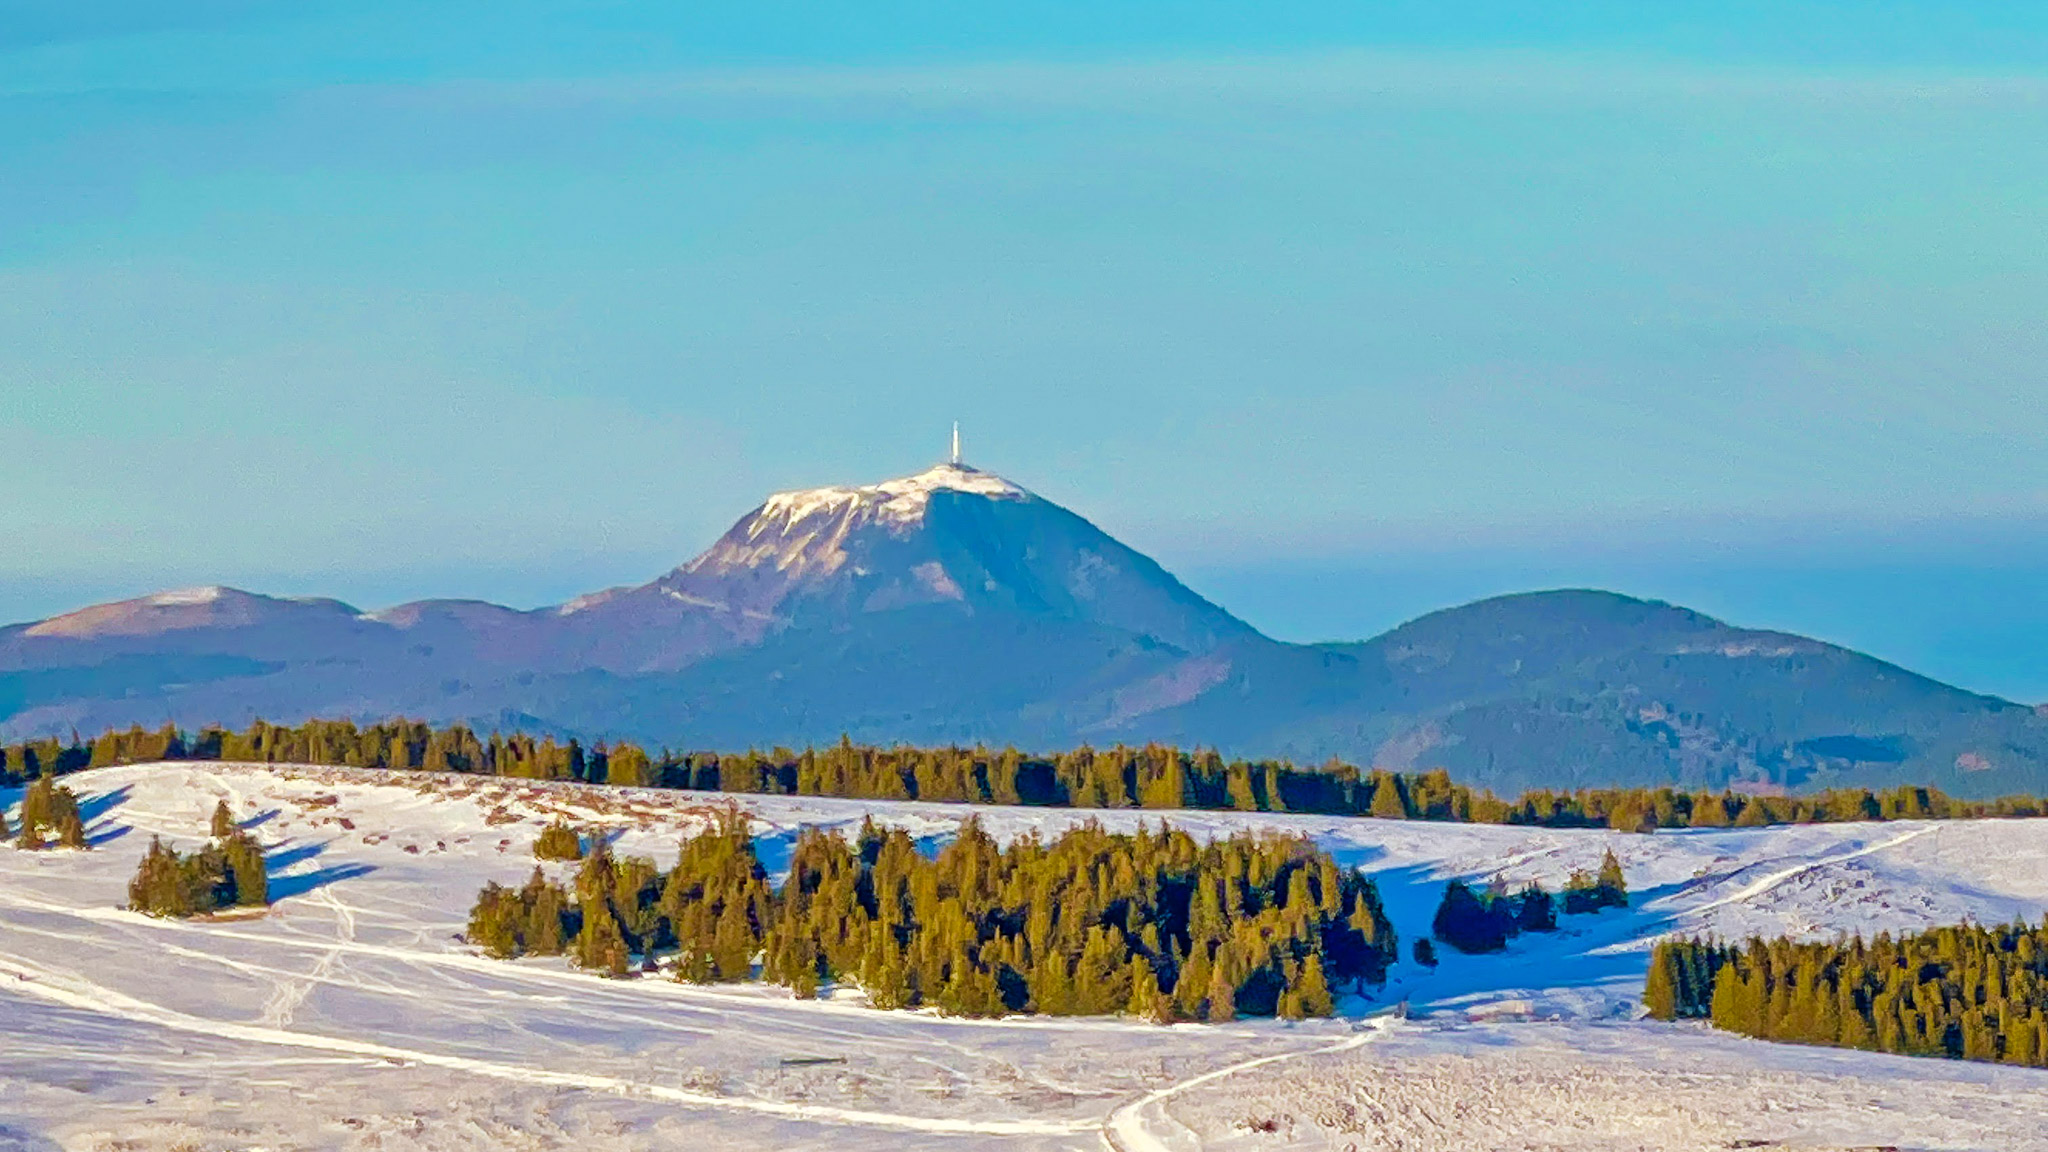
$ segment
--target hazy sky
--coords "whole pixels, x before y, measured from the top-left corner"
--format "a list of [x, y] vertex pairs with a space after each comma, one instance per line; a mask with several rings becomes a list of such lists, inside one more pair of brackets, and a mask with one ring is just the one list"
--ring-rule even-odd
[[772, 489], [897, 476], [937, 459], [957, 417], [971, 458], [1082, 512], [1257, 624], [1288, 638], [1354, 637], [1479, 594], [1565, 584], [1606, 586], [1842, 641], [1976, 689], [2048, 700], [2048, 20], [2023, 4], [1294, 4], [751, 4], [674, 16], [675, 4], [8, 1], [0, 18], [0, 619], [28, 619], [110, 596], [210, 581], [380, 605], [435, 594], [532, 604], [656, 574], [693, 554]]

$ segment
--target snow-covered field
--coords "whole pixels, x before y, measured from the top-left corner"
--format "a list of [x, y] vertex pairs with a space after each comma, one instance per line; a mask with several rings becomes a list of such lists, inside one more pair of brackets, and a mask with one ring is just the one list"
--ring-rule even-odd
[[[863, 1008], [854, 995], [808, 1004], [764, 988], [693, 988], [654, 978], [615, 982], [571, 972], [562, 960], [489, 961], [456, 939], [476, 890], [487, 880], [517, 882], [531, 869], [530, 839], [555, 814], [615, 831], [619, 850], [667, 859], [726, 797], [306, 768], [179, 764], [105, 769], [69, 778], [87, 802], [94, 851], [29, 853], [0, 847], [0, 1149], [340, 1148], [1069, 1149], [1716, 1149], [1755, 1146], [2048, 1149], [2048, 1073], [1779, 1046], [1631, 1019], [1649, 943], [1665, 932], [1825, 934], [2040, 916], [2048, 905], [2048, 822], [1909, 823], [1626, 835], [1281, 816], [1187, 814], [1174, 821], [1202, 834], [1256, 825], [1304, 832], [1378, 880], [1404, 941], [1423, 934], [1446, 877], [1539, 879], [1553, 888], [1613, 846], [1637, 898], [1629, 911], [1566, 919], [1564, 932], [1520, 939], [1505, 956], [1447, 958], [1433, 975], [1406, 964], [1375, 1001], [1351, 1000], [1343, 1020], [1164, 1027], [1105, 1020], [975, 1022]], [[191, 847], [222, 797], [271, 849], [277, 905], [263, 917], [169, 924], [122, 911], [126, 882], [151, 834]], [[1001, 836], [1093, 817], [1119, 828], [1156, 815], [747, 797], [771, 865], [799, 825], [855, 826], [869, 812], [937, 841], [973, 812]], [[1368, 1015], [1405, 999], [1414, 1010], [1406, 1021]]]

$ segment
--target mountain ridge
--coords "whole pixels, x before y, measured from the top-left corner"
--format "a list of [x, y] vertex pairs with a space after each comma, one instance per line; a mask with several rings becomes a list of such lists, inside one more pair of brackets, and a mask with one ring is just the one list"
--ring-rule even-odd
[[1501, 788], [1675, 783], [1690, 786], [1932, 783], [1959, 795], [2048, 789], [2048, 713], [1953, 687], [1857, 652], [1794, 634], [1741, 628], [1684, 607], [1587, 588], [1518, 593], [1435, 611], [1367, 640], [1301, 645], [1272, 640], [1080, 516], [998, 475], [950, 462], [895, 481], [774, 493], [694, 558], [651, 580], [525, 611], [474, 600], [419, 600], [367, 613], [336, 600], [273, 597], [217, 586], [157, 593], [0, 630], [0, 735], [143, 723], [394, 716], [491, 724], [511, 715], [558, 733], [723, 747], [836, 740], [1013, 743], [1037, 747], [1160, 739], [1314, 763], [1330, 757], [1401, 769], [1443, 766], [1476, 785]]

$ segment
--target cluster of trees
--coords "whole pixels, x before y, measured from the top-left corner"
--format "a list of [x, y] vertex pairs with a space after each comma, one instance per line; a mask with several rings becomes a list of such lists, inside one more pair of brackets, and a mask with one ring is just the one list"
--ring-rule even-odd
[[1558, 927], [1555, 899], [1535, 881], [1512, 893], [1504, 882], [1497, 880], [1479, 892], [1460, 880], [1449, 883], [1432, 922], [1433, 937], [1464, 953], [1482, 953], [1502, 950], [1510, 939], [1523, 932], [1549, 932]]
[[[1549, 932], [1558, 928], [1557, 900], [1535, 880], [1514, 891], [1499, 877], [1481, 891], [1459, 880], [1449, 883], [1432, 922], [1433, 937], [1466, 954], [1501, 951], [1512, 938], [1524, 932]], [[1571, 914], [1594, 912], [1607, 907], [1627, 907], [1627, 884], [1619, 861], [1610, 849], [1605, 853], [1596, 875], [1575, 869], [1563, 889], [1564, 912]], [[1434, 967], [1433, 949], [1427, 958], [1418, 952], [1417, 962]]]
[[349, 721], [313, 721], [294, 727], [257, 723], [239, 733], [212, 726], [189, 736], [174, 728], [126, 730], [64, 745], [49, 740], [0, 748], [0, 784], [104, 764], [179, 758], [329, 764], [400, 770], [425, 770], [711, 791], [1106, 808], [1243, 810], [1558, 827], [1605, 827], [1625, 831], [1896, 819], [2048, 815], [2048, 799], [2022, 796], [1966, 802], [1925, 787], [1832, 790], [1800, 797], [1681, 791], [1669, 788], [1536, 790], [1512, 800], [1457, 784], [1442, 770], [1402, 774], [1336, 762], [1310, 768], [1278, 760], [1249, 761], [1154, 744], [1138, 747], [1082, 748], [1047, 756], [984, 747], [888, 748], [841, 743], [802, 751], [653, 753], [632, 743], [583, 744], [403, 721], [361, 726]]
[[187, 917], [239, 906], [261, 907], [270, 903], [267, 873], [262, 847], [237, 826], [224, 801], [212, 813], [210, 842], [191, 854], [180, 854], [154, 837], [129, 886], [129, 907], [150, 915], [162, 917]]
[[1813, 943], [1753, 938], [1741, 947], [1699, 939], [1661, 942], [1654, 952], [1643, 995], [1648, 1013], [1657, 1019], [1704, 1018], [1719, 1028], [1767, 1039], [1908, 1054], [2048, 1067], [2048, 925], [2015, 924], [2002, 926], [1959, 925], [1894, 938], [1887, 934], [1866, 942], [1860, 936]]
[[1341, 989], [1384, 981], [1398, 944], [1374, 885], [1301, 838], [1249, 833], [1205, 844], [1169, 826], [1120, 835], [1087, 823], [1046, 842], [1034, 834], [1003, 846], [972, 819], [934, 858], [923, 855], [907, 832], [866, 823], [852, 843], [837, 833], [807, 828], [793, 845], [787, 878], [778, 889], [766, 877], [745, 818], [735, 812], [684, 845], [674, 869], [664, 874], [649, 859], [617, 857], [595, 844], [568, 886], [550, 881], [539, 868], [521, 889], [488, 884], [471, 912], [468, 938], [495, 956], [568, 953], [583, 967], [620, 975], [672, 952], [676, 978], [697, 983], [767, 979], [809, 998], [830, 982], [856, 983], [878, 1008], [930, 1006], [958, 1015], [1127, 1013], [1161, 1021], [1328, 1015]]
[[[55, 777], [46, 776], [38, 779], [25, 790], [18, 815], [19, 823], [16, 846], [25, 849], [41, 849], [52, 845], [82, 849], [89, 847], [77, 798], [70, 788], [55, 783]], [[4, 811], [0, 809], [0, 840], [10, 834]]]

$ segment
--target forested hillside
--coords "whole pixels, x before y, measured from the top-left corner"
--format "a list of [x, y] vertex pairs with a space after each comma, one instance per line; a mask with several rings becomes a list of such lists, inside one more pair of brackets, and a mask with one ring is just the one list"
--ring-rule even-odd
[[1622, 831], [1896, 819], [2026, 817], [2048, 814], [2048, 799], [2022, 795], [1984, 801], [1955, 799], [1933, 788], [1835, 789], [1804, 797], [1646, 789], [1536, 790], [1508, 800], [1457, 782], [1444, 770], [1401, 774], [1336, 762], [1306, 768], [1283, 760], [1250, 761], [1166, 746], [1079, 748], [1052, 755], [979, 747], [885, 748], [842, 742], [823, 748], [738, 753], [650, 751], [628, 741], [584, 747], [580, 742], [398, 721], [361, 727], [349, 721], [316, 721], [293, 727], [257, 723], [244, 730], [132, 729], [69, 742], [43, 741], [0, 747], [0, 782], [30, 780], [100, 765], [184, 759], [339, 765], [405, 771], [445, 772], [716, 792], [1115, 809], [1211, 809], [1560, 827], [1605, 827]]

